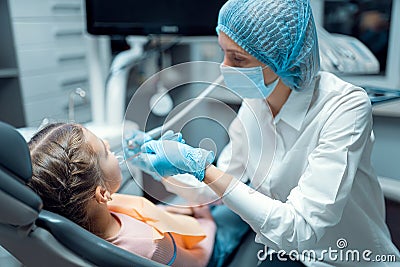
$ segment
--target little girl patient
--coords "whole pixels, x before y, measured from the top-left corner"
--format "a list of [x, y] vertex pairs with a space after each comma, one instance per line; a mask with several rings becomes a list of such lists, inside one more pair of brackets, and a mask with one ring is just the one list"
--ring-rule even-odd
[[57, 213], [73, 221], [84, 228], [102, 238], [118, 246], [131, 252], [164, 264], [171, 263], [174, 253], [173, 241], [177, 244], [176, 257], [171, 266], [207, 266], [213, 249], [216, 227], [213, 219], [207, 207], [193, 208], [193, 215], [205, 233], [206, 237], [189, 249], [180, 239], [178, 235], [165, 234], [162, 239], [154, 239], [154, 229], [147, 223], [125, 214], [110, 211], [107, 204], [111, 199], [112, 195], [119, 189], [122, 177], [117, 158], [109, 151], [109, 145], [80, 124], [72, 124], [56, 123], [47, 126], [36, 134], [28, 144], [31, 155], [33, 176], [28, 185], [43, 199], [44, 209]]

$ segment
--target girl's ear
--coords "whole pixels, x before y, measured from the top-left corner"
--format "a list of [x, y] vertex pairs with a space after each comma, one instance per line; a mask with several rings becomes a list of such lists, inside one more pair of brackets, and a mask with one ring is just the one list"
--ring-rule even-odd
[[109, 201], [112, 200], [111, 197], [110, 192], [105, 189], [105, 188], [101, 186], [97, 186], [96, 188], [95, 195], [96, 201], [100, 204], [105, 204]]

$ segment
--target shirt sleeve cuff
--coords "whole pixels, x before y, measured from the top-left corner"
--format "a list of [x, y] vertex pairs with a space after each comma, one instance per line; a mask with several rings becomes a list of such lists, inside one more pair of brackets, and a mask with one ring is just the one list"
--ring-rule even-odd
[[265, 195], [258, 192], [241, 182], [237, 180], [233, 180], [230, 185], [229, 185], [223, 198], [223, 202], [232, 210], [240, 216], [245, 221], [249, 224], [256, 233], [260, 233], [260, 229], [268, 218], [271, 211], [274, 204], [275, 206], [274, 200]]
[[199, 181], [189, 174], [181, 174], [162, 179], [162, 183], [167, 191], [175, 194], [181, 197], [187, 201], [189, 205], [202, 205], [213, 202], [219, 199], [219, 196], [210, 188], [206, 184]]

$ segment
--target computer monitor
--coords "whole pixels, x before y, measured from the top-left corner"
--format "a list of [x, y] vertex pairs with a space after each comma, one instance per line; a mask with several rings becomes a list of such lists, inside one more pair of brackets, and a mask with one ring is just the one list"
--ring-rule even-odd
[[97, 35], [120, 35], [125, 36], [132, 35], [171, 34], [185, 36], [216, 36], [215, 28], [217, 24], [218, 11], [227, 0], [123, 0], [86, 0], [86, 14], [87, 30], [90, 34]]
[[366, 45], [379, 61], [380, 65], [380, 73], [364, 75], [360, 74], [355, 75], [337, 74], [345, 80], [358, 85], [368, 87], [380, 87], [388, 89], [400, 89], [400, 32], [399, 28], [400, 22], [400, 1], [394, 0], [383, 0], [379, 1], [365, 0], [311, 0], [314, 15], [316, 22], [323, 26], [328, 32], [348, 35], [356, 38]]

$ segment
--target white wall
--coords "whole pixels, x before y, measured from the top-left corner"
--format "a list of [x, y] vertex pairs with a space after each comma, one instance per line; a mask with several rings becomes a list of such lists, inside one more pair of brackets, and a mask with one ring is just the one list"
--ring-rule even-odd
[[[374, 123], [373, 127], [375, 136], [375, 142], [373, 151], [372, 156], [372, 162], [376, 172], [378, 176], [381, 176], [400, 180], [400, 117], [374, 116]], [[400, 101], [398, 104], [400, 110]]]

